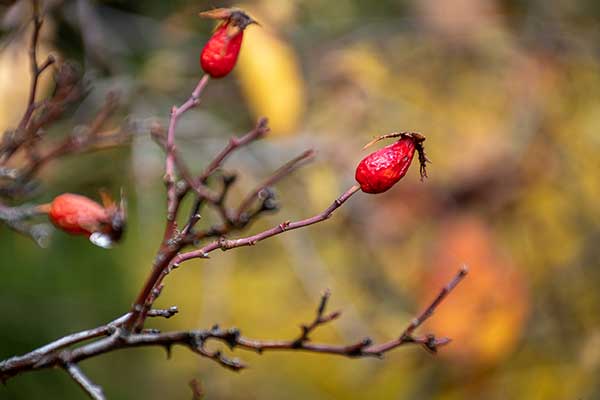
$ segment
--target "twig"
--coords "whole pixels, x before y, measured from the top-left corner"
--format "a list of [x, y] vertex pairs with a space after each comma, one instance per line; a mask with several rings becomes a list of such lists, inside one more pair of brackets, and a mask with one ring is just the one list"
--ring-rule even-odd
[[30, 238], [36, 242], [40, 247], [44, 247], [48, 238], [50, 231], [50, 227], [46, 224], [32, 224], [26, 221], [31, 218], [42, 214], [36, 205], [22, 205], [15, 207], [9, 207], [0, 203], [0, 220], [11, 229]]
[[[217, 169], [221, 167], [225, 160], [236, 150], [253, 142], [262, 138], [269, 132], [268, 119], [263, 117], [258, 120], [255, 127], [243, 136], [231, 138], [225, 148], [223, 148], [198, 177], [196, 181], [188, 183], [188, 187], [183, 189], [182, 193], [185, 194], [190, 186], [196, 186], [205, 184], [207, 180]], [[193, 216], [198, 215], [202, 202], [207, 199], [198, 193], [191, 211], [189, 220], [192, 221]], [[194, 224], [187, 224], [186, 231], [192, 228]]]
[[295, 340], [296, 346], [301, 346], [305, 342], [309, 340], [310, 333], [320, 326], [336, 319], [341, 315], [341, 311], [336, 311], [331, 313], [327, 315], [324, 315], [327, 305], [327, 303], [331, 294], [328, 288], [323, 294], [317, 311], [316, 316], [312, 323], [308, 325], [301, 325], [301, 335]]
[[41, 28], [43, 24], [43, 20], [40, 13], [40, 7], [39, 0], [31, 0], [33, 11], [33, 29], [30, 41], [29, 51], [31, 75], [32, 75], [27, 106], [16, 131], [16, 138], [12, 138], [9, 143], [0, 150], [0, 164], [5, 164], [19, 148], [23, 144], [27, 141], [25, 130], [37, 106], [35, 101], [39, 83], [39, 79], [45, 70], [55, 63], [55, 58], [51, 55], [40, 65], [38, 65], [37, 54], [37, 50]]
[[104, 395], [101, 387], [93, 383], [82, 371], [76, 364], [70, 363], [66, 363], [64, 368], [67, 372], [75, 381], [89, 396], [91, 398], [95, 400], [106, 400]]
[[201, 94], [207, 84], [209, 79], [209, 75], [205, 74], [199, 82], [189, 98], [180, 107], [173, 106], [170, 119], [169, 126], [167, 133], [167, 152], [165, 172], [165, 180], [167, 187], [167, 217], [168, 231], [172, 233], [175, 228], [176, 222], [175, 223], [176, 212], [178, 205], [178, 200], [174, 168], [175, 166], [174, 153], [176, 149], [175, 144], [175, 134], [178, 118], [186, 112], [199, 104]]
[[[221, 225], [214, 225], [205, 230], [188, 235], [191, 229], [190, 225], [186, 225], [185, 234], [185, 240], [186, 244], [192, 244], [197, 243], [201, 240], [213, 237], [219, 237], [232, 232], [234, 230], [240, 230], [248, 227], [250, 223], [264, 212], [276, 211], [278, 207], [275, 200], [275, 193], [269, 187], [275, 184], [312, 160], [315, 154], [314, 150], [307, 150], [295, 158], [289, 161], [262, 182], [254, 189], [249, 193], [236, 210], [227, 209], [224, 204], [224, 201], [229, 189], [235, 180], [235, 175], [228, 175], [223, 177], [223, 190], [216, 204], [208, 203], [217, 208], [223, 222]], [[255, 210], [247, 211], [256, 199], [260, 199], [261, 203]]]
[[39, 0], [32, 0], [33, 14], [33, 30], [29, 49], [30, 61], [30, 65], [32, 77], [28, 102], [26, 110], [19, 125], [19, 131], [23, 130], [29, 121], [36, 107], [35, 102], [40, 75], [50, 66], [55, 62], [54, 57], [50, 56], [40, 65], [38, 65], [37, 56], [37, 50], [40, 32], [43, 24], [43, 20], [40, 14], [40, 7]]
[[305, 227], [320, 222], [329, 218], [337, 208], [343, 204], [354, 194], [361, 188], [357, 185], [353, 185], [339, 197], [326, 209], [322, 212], [312, 217], [294, 222], [286, 221], [272, 228], [248, 237], [230, 240], [223, 238], [212, 242], [200, 249], [180, 254], [173, 258], [171, 265], [177, 266], [186, 261], [195, 258], [206, 258], [210, 252], [219, 249], [226, 251], [238, 247], [254, 245], [260, 241], [287, 231]]

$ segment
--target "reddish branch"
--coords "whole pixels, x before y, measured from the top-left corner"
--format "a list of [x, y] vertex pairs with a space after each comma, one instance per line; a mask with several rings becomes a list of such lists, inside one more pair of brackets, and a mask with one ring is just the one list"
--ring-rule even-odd
[[172, 266], [179, 266], [181, 263], [194, 258], [207, 258], [209, 253], [219, 248], [224, 251], [239, 247], [255, 245], [258, 242], [276, 235], [292, 230], [305, 227], [325, 220], [330, 218], [334, 211], [347, 201], [353, 194], [360, 190], [359, 185], [353, 185], [340, 196], [326, 209], [322, 212], [312, 217], [294, 222], [285, 221], [274, 227], [254, 235], [242, 238], [230, 240], [223, 238], [218, 239], [199, 249], [192, 251], [180, 254], [173, 258]]

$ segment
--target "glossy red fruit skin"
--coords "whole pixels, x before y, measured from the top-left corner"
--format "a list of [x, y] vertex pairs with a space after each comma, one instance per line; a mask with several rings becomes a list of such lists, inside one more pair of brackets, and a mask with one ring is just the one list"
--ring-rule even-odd
[[415, 141], [410, 137], [404, 137], [396, 142], [374, 152], [367, 156], [358, 164], [355, 175], [355, 179], [360, 185], [362, 192], [374, 194], [384, 192], [389, 189], [405, 175], [412, 161], [416, 147]]
[[56, 197], [50, 205], [49, 218], [55, 226], [62, 230], [72, 234], [88, 236], [99, 230], [101, 226], [109, 221], [109, 215], [105, 208], [96, 202], [86, 197], [76, 194], [66, 193]]
[[241, 28], [233, 37], [229, 37], [228, 32], [228, 27], [231, 22], [225, 21], [219, 25], [203, 49], [200, 56], [200, 63], [203, 70], [213, 78], [221, 78], [229, 74], [235, 66], [240, 52], [244, 32]]

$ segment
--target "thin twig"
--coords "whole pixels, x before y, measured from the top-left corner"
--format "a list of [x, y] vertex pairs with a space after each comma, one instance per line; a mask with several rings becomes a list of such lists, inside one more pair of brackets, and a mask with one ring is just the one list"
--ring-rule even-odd
[[93, 383], [83, 372], [76, 364], [68, 363], [63, 366], [65, 370], [75, 381], [89, 396], [91, 398], [95, 400], [106, 400], [104, 395], [101, 387]]
[[23, 144], [27, 141], [25, 128], [26, 128], [37, 106], [35, 101], [38, 89], [40, 77], [46, 69], [55, 63], [55, 58], [51, 55], [40, 65], [38, 65], [37, 55], [37, 51], [41, 29], [43, 24], [43, 19], [40, 12], [40, 5], [39, 0], [31, 0], [33, 12], [33, 27], [29, 49], [31, 76], [31, 80], [27, 105], [16, 132], [16, 137], [12, 139], [8, 146], [4, 146], [0, 151], [0, 164], [5, 164]]
[[[228, 143], [207, 166], [204, 170], [193, 183], [188, 183], [188, 187], [182, 191], [184, 193], [188, 190], [190, 186], [195, 187], [205, 184], [207, 180], [217, 169], [221, 167], [225, 160], [236, 150], [253, 142], [262, 138], [269, 132], [268, 119], [263, 117], [258, 120], [255, 127], [243, 136], [231, 138]], [[198, 193], [191, 211], [189, 220], [192, 221], [193, 216], [198, 215], [202, 202], [207, 199]], [[186, 231], [192, 228], [194, 224], [187, 224]]]
[[205, 74], [200, 80], [190, 97], [179, 107], [173, 106], [170, 119], [169, 126], [167, 133], [167, 152], [165, 172], [165, 180], [167, 187], [167, 199], [168, 203], [167, 210], [167, 220], [168, 232], [172, 233], [176, 225], [175, 220], [178, 201], [177, 190], [175, 184], [175, 166], [174, 153], [176, 149], [175, 144], [175, 134], [178, 118], [186, 112], [199, 104], [201, 94], [207, 84], [209, 79], [209, 75]]
[[211, 243], [199, 249], [177, 255], [173, 260], [171, 264], [176, 266], [188, 260], [195, 258], [207, 258], [208, 254], [216, 249], [227, 250], [239, 247], [254, 245], [260, 241], [287, 231], [305, 227], [320, 222], [329, 218], [337, 208], [343, 204], [354, 194], [361, 188], [357, 185], [353, 185], [339, 197], [326, 209], [322, 212], [312, 217], [294, 222], [286, 221], [272, 228], [248, 237], [230, 240], [222, 238]]

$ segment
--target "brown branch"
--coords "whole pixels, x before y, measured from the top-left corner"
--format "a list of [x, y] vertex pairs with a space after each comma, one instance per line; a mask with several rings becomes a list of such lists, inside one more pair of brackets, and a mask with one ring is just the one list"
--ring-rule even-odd
[[26, 110], [19, 125], [19, 131], [23, 130], [29, 121], [36, 107], [35, 101], [40, 75], [50, 66], [55, 62], [54, 57], [50, 56], [44, 62], [42, 65], [38, 65], [37, 55], [37, 51], [40, 33], [43, 25], [43, 20], [40, 14], [40, 7], [39, 0], [32, 0], [33, 16], [33, 29], [29, 49], [30, 61], [30, 65], [32, 77], [29, 96]]
[[[137, 333], [127, 333], [120, 325], [114, 326], [108, 324], [89, 331], [100, 331], [109, 336], [73, 349], [63, 349], [67, 346], [48, 345], [25, 355], [11, 358], [0, 363], [0, 380], [6, 380], [20, 373], [58, 366], [73, 365], [90, 358], [120, 349], [137, 347], [158, 346], [165, 348], [169, 352], [172, 346], [181, 345], [202, 356], [210, 359], [229, 369], [236, 370], [244, 369], [245, 365], [240, 360], [227, 358], [221, 351], [211, 351], [206, 348], [206, 343], [211, 340], [220, 341], [232, 349], [237, 348], [259, 352], [280, 350], [291, 351], [301, 351], [350, 357], [381, 357], [386, 353], [405, 344], [419, 344], [432, 351], [436, 351], [438, 347], [451, 342], [446, 338], [437, 338], [433, 335], [413, 336], [414, 330], [430, 317], [441, 303], [466, 275], [467, 271], [464, 267], [441, 291], [425, 311], [412, 321], [404, 331], [395, 339], [379, 344], [373, 344], [369, 337], [350, 344], [340, 344], [314, 343], [310, 341], [308, 335], [320, 326], [336, 319], [341, 314], [337, 312], [326, 314], [326, 308], [330, 293], [326, 291], [322, 297], [313, 322], [303, 326], [300, 337], [290, 340], [260, 340], [243, 337], [238, 329], [232, 328], [224, 330], [217, 326], [207, 330]], [[78, 343], [82, 341], [64, 338], [52, 343]], [[124, 316], [114, 321], [123, 320]]]
[[[185, 237], [186, 244], [192, 244], [197, 243], [201, 240], [213, 237], [220, 237], [236, 230], [240, 230], [247, 227], [256, 219], [265, 212], [272, 212], [278, 209], [274, 193], [269, 187], [275, 184], [312, 160], [315, 154], [314, 150], [308, 150], [283, 165], [251, 191], [241, 203], [236, 210], [231, 210], [226, 207], [224, 202], [230, 188], [235, 181], [236, 175], [225, 175], [222, 177], [223, 181], [223, 189], [219, 197], [219, 201], [215, 204], [209, 202], [209, 204], [215, 207], [221, 216], [222, 224], [218, 225], [214, 225], [207, 229], [188, 235], [189, 226], [186, 226]], [[253, 211], [248, 211], [249, 207], [258, 199], [260, 203]]]
[[[209, 177], [215, 173], [223, 164], [226, 159], [236, 150], [264, 137], [269, 132], [268, 119], [263, 117], [258, 120], [254, 128], [243, 136], [231, 138], [228, 143], [207, 166], [194, 182], [188, 182], [187, 187], [182, 190], [182, 197], [188, 191], [190, 187], [194, 188], [205, 184]], [[195, 223], [194, 216], [198, 214], [203, 201], [208, 199], [196, 190], [197, 194], [194, 204], [191, 210], [189, 221]], [[194, 227], [189, 222], [185, 229], [187, 231]]]
[[316, 316], [312, 323], [307, 325], [305, 324], [301, 325], [301, 334], [295, 341], [296, 346], [301, 346], [305, 342], [309, 340], [309, 335], [317, 328], [322, 325], [332, 321], [336, 319], [341, 315], [341, 311], [336, 311], [326, 315], [324, 315], [327, 305], [327, 303], [331, 294], [328, 288], [323, 294], [317, 311]]
[[24, 170], [19, 176], [19, 180], [24, 181], [30, 179], [43, 167], [50, 162], [63, 157], [97, 151], [116, 147], [121, 145], [129, 139], [130, 135], [128, 131], [121, 129], [101, 130], [105, 123], [114, 113], [119, 105], [118, 96], [110, 92], [107, 96], [104, 104], [97, 113], [93, 120], [85, 127], [84, 133], [73, 133], [65, 138], [58, 144], [46, 151], [46, 153], [34, 159]]
[[312, 217], [294, 222], [286, 221], [272, 228], [248, 237], [230, 240], [223, 238], [212, 242], [200, 249], [180, 254], [173, 258], [172, 265], [176, 266], [188, 260], [195, 258], [207, 258], [209, 253], [217, 249], [226, 250], [244, 246], [250, 246], [270, 237], [292, 230], [302, 228], [317, 223], [330, 218], [334, 211], [347, 201], [347, 200], [361, 188], [357, 185], [353, 185], [340, 196], [326, 209], [322, 212]]
[[[131, 316], [125, 326], [127, 330], [139, 329], [143, 323], [145, 310], [149, 309], [157, 296], [153, 296], [153, 291], [158, 291], [163, 278], [171, 269], [171, 261], [186, 244], [184, 237], [199, 219], [198, 211], [202, 200], [209, 200], [217, 204], [219, 200], [208, 194], [208, 189], [204, 190], [206, 181], [233, 151], [265, 135], [268, 131], [268, 122], [265, 118], [261, 118], [254, 129], [242, 137], [231, 139], [227, 146], [215, 157], [200, 176], [193, 182], [197, 197], [186, 225], [181, 232], [177, 232], [176, 218], [178, 213], [180, 202], [189, 186], [178, 193], [174, 172], [178, 155], [174, 142], [174, 137], [177, 118], [184, 112], [198, 104], [198, 97], [206, 84], [204, 77], [197, 86], [192, 95], [180, 108], [174, 107], [172, 111], [166, 143], [167, 158], [165, 180], [167, 187], [167, 221], [162, 245], [155, 259], [151, 272], [139, 293], [132, 307]], [[168, 142], [171, 136], [171, 143]]]
[[32, 0], [33, 16], [33, 28], [29, 47], [30, 67], [32, 76], [31, 80], [27, 105], [16, 132], [16, 137], [10, 139], [9, 142], [4, 144], [0, 150], [0, 163], [4, 165], [27, 140], [27, 134], [25, 130], [33, 114], [37, 107], [35, 100], [37, 95], [40, 77], [49, 67], [55, 63], [55, 58], [51, 55], [40, 65], [38, 64], [37, 51], [41, 29], [43, 25], [43, 19], [40, 13], [40, 7], [39, 0]]
[[176, 148], [175, 141], [175, 134], [178, 118], [191, 109], [199, 104], [201, 94], [207, 84], [209, 79], [209, 75], [205, 74], [199, 82], [189, 98], [179, 107], [173, 105], [167, 135], [166, 149], [167, 153], [165, 171], [165, 182], [167, 186], [167, 227], [165, 237], [170, 236], [177, 226], [175, 221], [179, 200], [177, 193], [175, 174], [175, 163], [174, 156]]

